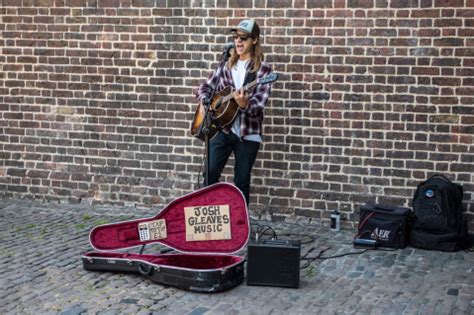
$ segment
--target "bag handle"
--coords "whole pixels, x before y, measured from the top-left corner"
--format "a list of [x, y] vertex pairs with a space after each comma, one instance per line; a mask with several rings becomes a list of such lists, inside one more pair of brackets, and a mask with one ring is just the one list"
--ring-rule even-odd
[[375, 213], [376, 212], [372, 212], [370, 213], [366, 216], [362, 222], [360, 221], [359, 220], [358, 229], [360, 230], [364, 227], [369, 218], [373, 216]]
[[[457, 187], [455, 188], [461, 196], [462, 198], [463, 192], [463, 187], [460, 185], [453, 182], [448, 178], [444, 175], [440, 174], [436, 174], [431, 177], [432, 178], [437, 178], [443, 180], [448, 183], [450, 184], [454, 184], [453, 186]], [[425, 183], [424, 181], [423, 183]]]
[[440, 174], [436, 174], [431, 177], [432, 178], [438, 178], [443, 180], [449, 183], [451, 183], [451, 180], [444, 175]]
[[375, 205], [374, 209], [376, 209], [388, 211], [392, 212], [396, 210], [393, 207], [387, 206], [380, 204], [376, 204], [378, 205]]

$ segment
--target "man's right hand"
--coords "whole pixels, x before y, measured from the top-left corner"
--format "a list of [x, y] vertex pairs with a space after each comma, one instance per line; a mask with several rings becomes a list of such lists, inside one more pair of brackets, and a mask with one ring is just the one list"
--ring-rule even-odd
[[206, 108], [205, 107], [202, 103], [203, 102], [199, 103], [199, 109], [201, 116], [203, 116], [204, 117], [206, 112]]
[[[201, 115], [203, 115], [204, 116], [206, 112], [206, 106], [208, 106], [203, 104], [206, 104], [209, 100], [205, 98], [205, 99], [202, 100], [199, 104], [200, 111]], [[209, 112], [213, 112], [214, 110], [212, 106], [212, 104], [211, 103], [209, 110]]]

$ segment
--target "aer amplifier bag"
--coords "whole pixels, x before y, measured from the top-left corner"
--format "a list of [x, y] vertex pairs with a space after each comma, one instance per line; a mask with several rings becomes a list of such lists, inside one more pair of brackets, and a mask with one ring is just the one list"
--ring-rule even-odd
[[411, 209], [402, 207], [397, 207], [388, 205], [376, 204], [365, 204], [360, 209], [360, 217], [359, 221], [357, 239], [375, 240], [378, 247], [396, 248], [404, 248], [408, 244], [409, 234], [409, 222], [411, 214]]
[[[232, 184], [217, 183], [176, 199], [169, 204], [154, 217], [97, 226], [90, 231], [90, 243], [95, 250], [82, 254], [83, 267], [88, 270], [138, 273], [157, 283], [198, 292], [219, 292], [233, 287], [243, 282], [244, 276], [244, 257], [235, 254], [246, 247], [249, 236], [249, 216], [245, 199], [240, 190]], [[175, 252], [167, 254], [124, 253], [122, 249], [140, 247], [157, 242]]]

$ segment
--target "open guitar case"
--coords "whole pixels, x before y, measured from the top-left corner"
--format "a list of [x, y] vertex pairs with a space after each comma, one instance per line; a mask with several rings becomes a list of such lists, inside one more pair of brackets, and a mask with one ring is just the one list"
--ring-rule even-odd
[[[245, 199], [239, 189], [228, 183], [217, 183], [175, 199], [153, 217], [102, 225], [92, 228], [89, 237], [90, 243], [95, 250], [86, 252], [82, 256], [83, 265], [86, 270], [99, 271], [127, 272], [138, 273], [154, 282], [179, 288], [199, 292], [219, 292], [233, 287], [243, 282], [244, 276], [244, 257], [235, 254], [246, 246], [249, 238], [249, 216]], [[145, 244], [159, 243], [174, 251], [166, 254], [142, 254]], [[129, 253], [122, 250], [141, 246], [139, 253]]]

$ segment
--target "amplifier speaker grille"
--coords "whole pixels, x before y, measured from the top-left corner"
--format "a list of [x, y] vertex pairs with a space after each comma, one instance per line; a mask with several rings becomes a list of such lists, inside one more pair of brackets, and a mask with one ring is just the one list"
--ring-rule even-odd
[[300, 268], [300, 255], [301, 249], [299, 241], [264, 240], [256, 243], [249, 243], [248, 247], [247, 266], [247, 285], [273, 286], [299, 288]]

